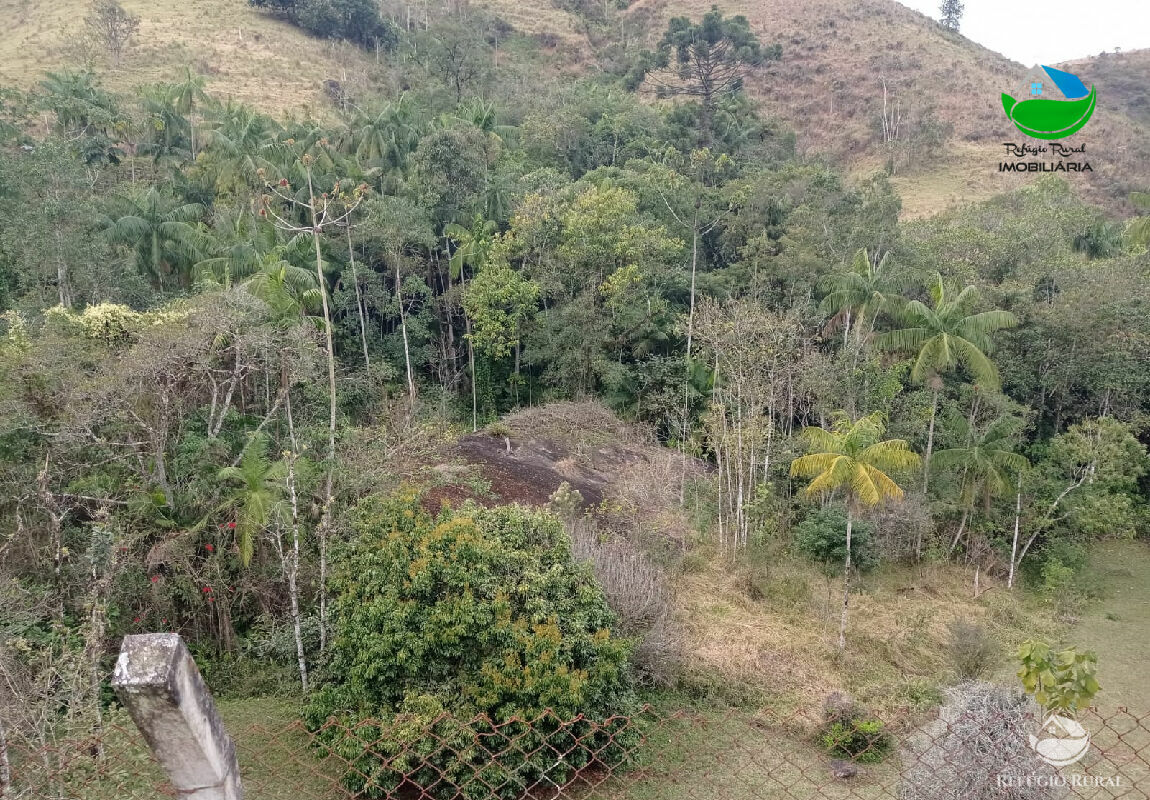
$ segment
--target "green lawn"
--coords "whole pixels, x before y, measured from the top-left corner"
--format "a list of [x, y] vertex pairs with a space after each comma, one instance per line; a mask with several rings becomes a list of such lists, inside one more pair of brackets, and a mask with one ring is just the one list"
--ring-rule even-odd
[[1099, 707], [1110, 708], [1123, 706], [1150, 713], [1150, 688], [1147, 684], [1150, 659], [1150, 545], [1145, 542], [1115, 541], [1101, 544], [1094, 551], [1089, 568], [1092, 574], [1092, 582], [1102, 587], [1103, 599], [1092, 604], [1066, 637], [1069, 643], [1096, 651], [1099, 660], [1098, 677], [1103, 691], [1095, 698]]

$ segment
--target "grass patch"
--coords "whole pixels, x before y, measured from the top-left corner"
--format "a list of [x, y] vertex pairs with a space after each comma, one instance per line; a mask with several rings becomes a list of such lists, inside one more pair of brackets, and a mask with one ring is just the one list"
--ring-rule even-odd
[[1095, 702], [1102, 708], [1126, 707], [1146, 709], [1146, 663], [1150, 648], [1150, 544], [1138, 541], [1110, 541], [1093, 547], [1087, 573], [1096, 576], [1105, 592], [1101, 599], [1089, 604], [1076, 625], [1066, 633], [1066, 641], [1080, 647], [1094, 650], [1098, 656], [1098, 679], [1102, 689]]
[[[347, 81], [348, 73], [365, 75], [374, 63], [374, 57], [351, 45], [312, 38], [287, 23], [256, 11], [244, 0], [123, 0], [122, 6], [141, 18], [140, 30], [117, 68], [112, 68], [105, 54], [93, 51], [93, 62], [109, 90], [128, 91], [142, 84], [177, 79], [186, 66], [206, 76], [208, 91], [222, 99], [229, 97], [270, 113], [313, 111], [328, 107], [320, 86], [325, 78]], [[89, 54], [75, 45], [86, 31], [83, 21], [90, 3], [85, 0], [48, 0], [32, 3], [21, 0], [0, 0], [0, 13], [7, 27], [0, 41], [0, 84], [32, 87], [49, 71], [80, 67]]]
[[974, 598], [972, 572], [955, 565], [887, 565], [854, 581], [845, 652], [839, 655], [836, 644], [841, 598], [842, 578], [826, 576], [816, 565], [778, 553], [760, 564], [755, 553], [742, 554], [734, 564], [712, 549], [700, 548], [687, 554], [677, 578], [676, 615], [687, 635], [685, 672], [704, 677], [707, 686], [725, 686], [722, 696], [760, 698], [763, 703], [782, 703], [806, 709], [819, 708], [829, 692], [846, 689], [880, 716], [908, 706], [917, 706], [957, 679], [948, 646], [954, 619], [977, 622], [984, 626], [988, 642], [1004, 657], [1026, 638], [1053, 635], [1059, 628], [1048, 605], [1021, 589], [1012, 592], [984, 577], [982, 586], [991, 588]]

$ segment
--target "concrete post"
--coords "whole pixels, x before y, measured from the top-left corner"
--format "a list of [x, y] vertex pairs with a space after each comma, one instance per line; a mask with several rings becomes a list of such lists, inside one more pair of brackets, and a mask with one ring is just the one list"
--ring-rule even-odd
[[112, 680], [113, 687], [170, 779], [179, 797], [185, 800], [242, 800], [243, 795], [234, 743], [223, 727], [212, 698], [201, 678], [194, 661], [179, 635], [171, 633], [129, 635], [124, 638]]

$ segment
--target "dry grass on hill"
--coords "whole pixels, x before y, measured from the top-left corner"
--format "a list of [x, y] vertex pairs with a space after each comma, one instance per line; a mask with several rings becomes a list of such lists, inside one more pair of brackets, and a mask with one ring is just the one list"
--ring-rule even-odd
[[818, 708], [830, 692], [845, 689], [879, 712], [892, 712], [921, 703], [933, 688], [955, 680], [947, 648], [950, 622], [957, 619], [984, 623], [1001, 646], [1003, 660], [1024, 639], [1051, 633], [1057, 627], [1049, 610], [1018, 592], [1009, 594], [1001, 584], [983, 579], [980, 597], [973, 597], [972, 573], [954, 565], [890, 566], [860, 580], [852, 594], [845, 655], [836, 650], [842, 578], [827, 578], [815, 566], [787, 557], [776, 558], [766, 569], [750, 569], [744, 561], [755, 554], [740, 555], [735, 564], [714, 555], [696, 562], [702, 567], [678, 580], [679, 617], [688, 632], [689, 669], [695, 680], [717, 687], [742, 687], [751, 697], [761, 698], [777, 708], [805, 713]]
[[[112, 68], [105, 54], [96, 52], [94, 62], [111, 90], [129, 90], [146, 83], [176, 79], [186, 66], [208, 77], [208, 91], [221, 98], [233, 98], [269, 112], [298, 114], [325, 106], [321, 81], [363, 74], [373, 58], [350, 45], [311, 38], [289, 24], [254, 10], [245, 0], [123, 0], [122, 6], [142, 19], [139, 33], [117, 68]], [[32, 87], [45, 72], [84, 64], [85, 51], [78, 43], [85, 31], [84, 17], [90, 4], [84, 0], [0, 0], [0, 15], [7, 27], [0, 39], [0, 83]]]
[[[888, 155], [878, 130], [884, 79], [890, 104], [899, 103], [905, 138], [926, 115], [953, 126], [954, 136], [941, 150], [907, 153], [895, 177], [908, 216], [925, 216], [959, 203], [980, 200], [1034, 178], [999, 175], [996, 170], [1004, 141], [1016, 133], [1001, 111], [1000, 91], [1020, 92], [1027, 69], [961, 36], [946, 31], [930, 19], [891, 0], [772, 0], [768, 2], [729, 0], [719, 5], [729, 14], [743, 13], [764, 42], [782, 44], [783, 58], [751, 79], [747, 88], [768, 114], [783, 118], [797, 133], [800, 153], [830, 157], [861, 177], [883, 168]], [[252, 9], [245, 0], [124, 0], [125, 7], [143, 18], [140, 35], [119, 68], [106, 72], [110, 89], [129, 89], [144, 83], [174, 78], [188, 65], [209, 77], [209, 90], [272, 112], [317, 113], [326, 106], [320, 83], [332, 77], [367, 94], [375, 58], [351, 46], [313, 39], [287, 24]], [[1085, 79], [1099, 84], [1100, 100], [1094, 121], [1072, 143], [1089, 142], [1095, 173], [1070, 176], [1083, 195], [1122, 210], [1127, 192], [1150, 185], [1150, 140], [1144, 87], [1150, 74], [1150, 50], [1075, 62]], [[45, 71], [83, 63], [77, 44], [88, 4], [86, 0], [0, 0], [0, 13], [9, 26], [0, 40], [0, 84], [33, 86]], [[543, 43], [549, 70], [593, 72], [594, 60], [584, 20], [549, 0], [474, 0], [474, 4], [498, 14], [518, 31]], [[700, 17], [713, 0], [635, 0], [622, 17], [647, 47], [657, 42], [670, 15]]]

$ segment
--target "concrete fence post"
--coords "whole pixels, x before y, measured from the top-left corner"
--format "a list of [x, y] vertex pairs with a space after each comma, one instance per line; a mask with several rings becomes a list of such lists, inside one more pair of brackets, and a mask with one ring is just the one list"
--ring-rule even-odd
[[242, 800], [243, 795], [234, 743], [223, 727], [213, 700], [200, 675], [193, 659], [179, 635], [171, 633], [128, 635], [123, 641], [111, 684], [159, 762], [166, 771], [179, 797], [185, 800]]

